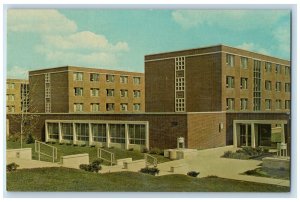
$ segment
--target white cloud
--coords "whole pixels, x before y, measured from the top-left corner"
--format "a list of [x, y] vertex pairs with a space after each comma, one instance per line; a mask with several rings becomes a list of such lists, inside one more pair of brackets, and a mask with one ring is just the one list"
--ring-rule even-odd
[[42, 39], [43, 42], [40, 48], [42, 47], [45, 49], [54, 49], [69, 51], [75, 50], [86, 51], [86, 50], [93, 51], [105, 51], [110, 52], [127, 51], [129, 50], [128, 45], [126, 42], [117, 42], [116, 44], [112, 44], [108, 41], [104, 35], [98, 35], [92, 32], [86, 31], [82, 31], [84, 32], [78, 32], [73, 34], [67, 35], [61, 36], [63, 35], [51, 35], [43, 36]]
[[8, 30], [15, 32], [24, 32], [47, 33], [61, 33], [59, 34], [68, 33], [72, 33], [77, 30], [77, 26], [75, 22], [67, 18], [56, 10], [48, 9], [8, 9]]
[[258, 10], [254, 11], [248, 10], [179, 10], [172, 12], [172, 16], [175, 22], [176, 22], [186, 29], [194, 27], [201, 25], [208, 25], [221, 27], [232, 30], [239, 30], [256, 29], [260, 27], [270, 26], [274, 23], [278, 21], [281, 17], [287, 15], [288, 13], [287, 11], [273, 10], [274, 11]]
[[274, 38], [278, 43], [276, 44], [278, 44], [276, 48], [281, 52], [285, 53], [288, 56], [290, 53], [290, 32], [289, 27], [280, 27], [275, 30], [274, 30], [272, 34]]
[[19, 66], [14, 66], [12, 67], [8, 67], [7, 70], [7, 78], [11, 78], [24, 79], [28, 79], [28, 70], [25, 68], [23, 68]]
[[235, 47], [242, 49], [250, 51], [254, 51], [262, 54], [270, 55], [270, 53], [265, 49], [256, 44], [252, 43], [245, 43], [238, 45]]
[[118, 42], [115, 44], [110, 43], [104, 35], [98, 35], [92, 32], [85, 31], [67, 35], [48, 35], [42, 37], [42, 43], [37, 45], [35, 48], [37, 52], [45, 56], [48, 61], [61, 64], [68, 64], [84, 66], [113, 66], [118, 64], [117, 59], [118, 54], [125, 52], [129, 50], [127, 42]]
[[115, 43], [111, 43], [106, 37], [106, 36], [89, 31], [78, 31], [77, 24], [63, 15], [59, 11], [50, 9], [10, 9], [8, 12], [8, 30], [12, 32], [27, 33], [29, 32], [38, 34], [39, 42], [34, 47], [35, 51], [45, 58], [47, 64], [41, 64], [42, 66], [59, 65], [102, 66], [113, 66], [118, 64], [118, 58], [120, 54], [130, 50], [126, 41], [119, 41]]

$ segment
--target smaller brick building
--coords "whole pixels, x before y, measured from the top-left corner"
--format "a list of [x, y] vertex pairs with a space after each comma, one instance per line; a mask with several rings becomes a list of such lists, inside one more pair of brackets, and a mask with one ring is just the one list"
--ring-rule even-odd
[[28, 109], [29, 101], [28, 97], [29, 87], [28, 80], [20, 79], [7, 79], [6, 84], [6, 109], [7, 113], [20, 113], [23, 111], [27, 111]]
[[37, 70], [29, 72], [29, 81], [31, 90], [30, 111], [37, 113], [61, 113], [84, 112], [96, 113], [101, 112], [143, 112], [145, 109], [144, 99], [145, 95], [144, 90], [144, 73], [120, 71], [102, 69], [65, 66], [66, 67], [61, 67]]

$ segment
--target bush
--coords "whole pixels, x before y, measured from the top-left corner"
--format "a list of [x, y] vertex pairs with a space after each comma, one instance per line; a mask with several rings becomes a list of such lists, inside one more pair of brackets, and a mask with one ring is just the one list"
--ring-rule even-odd
[[150, 149], [149, 153], [152, 154], [160, 155], [164, 155], [164, 154], [163, 150], [162, 150], [158, 148], [154, 148]]
[[29, 134], [26, 139], [26, 144], [31, 144], [35, 143], [35, 140], [31, 134]]
[[128, 151], [134, 151], [134, 149], [133, 148], [129, 148]]
[[224, 152], [224, 153], [222, 157], [226, 158], [241, 159], [249, 159], [250, 156], [249, 155], [244, 153], [245, 152], [241, 152], [241, 150], [237, 150], [237, 152], [235, 153], [231, 151], [228, 151]]
[[146, 148], [143, 148], [141, 152], [142, 153], [148, 153], [150, 151]]
[[101, 170], [102, 168], [100, 164], [103, 162], [100, 160], [96, 160], [91, 163], [89, 164], [80, 164], [79, 168], [86, 171], [90, 172], [94, 172], [98, 173], [100, 169]]
[[193, 177], [197, 177], [200, 173], [201, 172], [191, 171], [187, 173], [187, 175]]
[[250, 170], [243, 172], [248, 175], [255, 175], [257, 173], [256, 170]]
[[143, 168], [139, 171], [142, 173], [151, 174], [149, 175], [154, 175], [154, 176], [159, 174], [159, 169], [154, 167], [152, 168], [147, 167]]
[[18, 169], [16, 168], [20, 166], [18, 165], [17, 164], [13, 162], [14, 163], [11, 163], [6, 166], [6, 170], [9, 172], [15, 171]]
[[214, 175], [208, 175], [207, 178], [218, 178], [218, 176]]

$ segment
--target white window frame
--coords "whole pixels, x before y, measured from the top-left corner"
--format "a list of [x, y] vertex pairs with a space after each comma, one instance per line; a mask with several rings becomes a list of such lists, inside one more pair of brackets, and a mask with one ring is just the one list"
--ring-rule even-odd
[[83, 81], [83, 72], [73, 72], [73, 80], [76, 81]]

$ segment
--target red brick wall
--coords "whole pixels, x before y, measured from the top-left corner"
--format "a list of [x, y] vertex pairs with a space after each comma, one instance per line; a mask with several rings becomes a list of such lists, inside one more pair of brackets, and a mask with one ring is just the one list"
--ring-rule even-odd
[[[203, 149], [218, 147], [225, 146], [226, 144], [226, 114], [222, 112], [219, 112], [215, 113], [200, 113], [188, 114], [188, 138], [187, 140], [188, 148]], [[219, 130], [219, 124], [223, 122], [223, 129]]]

